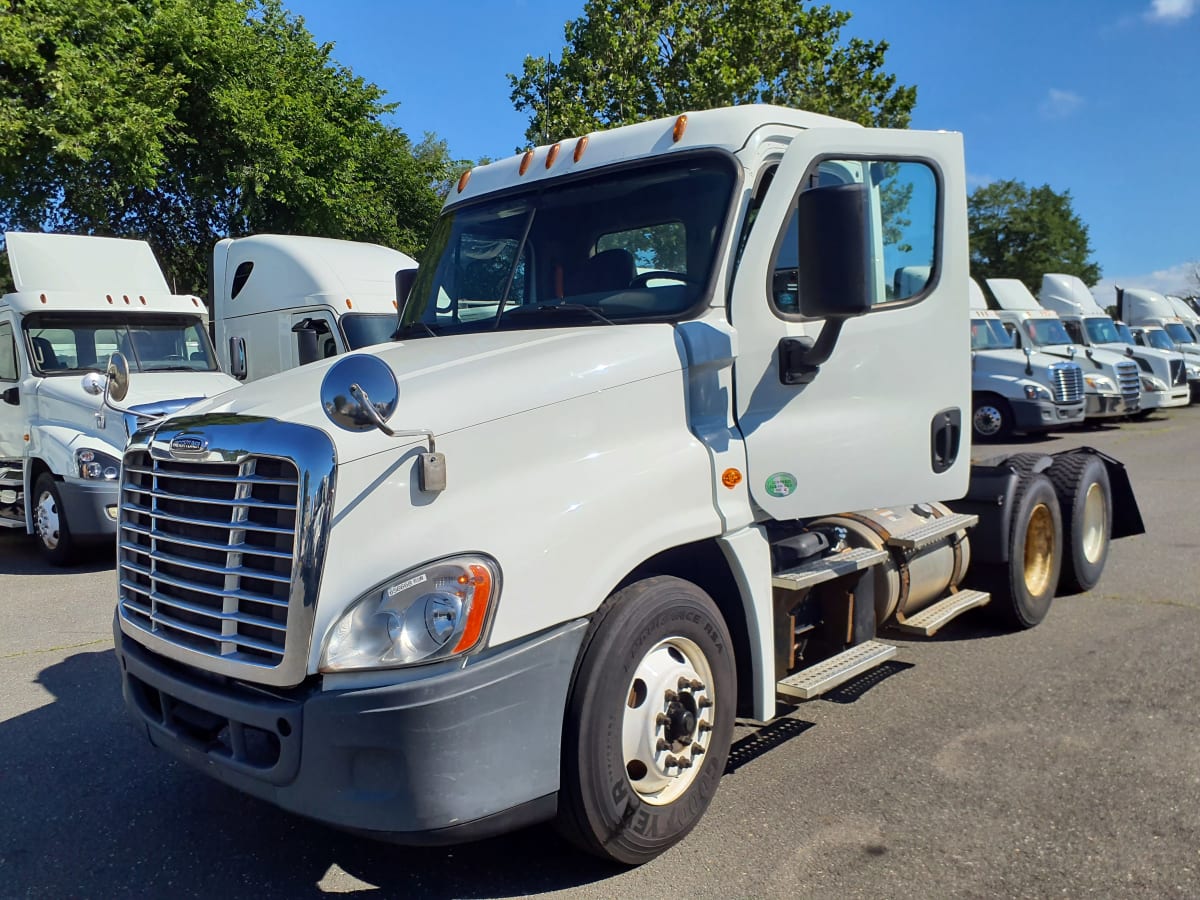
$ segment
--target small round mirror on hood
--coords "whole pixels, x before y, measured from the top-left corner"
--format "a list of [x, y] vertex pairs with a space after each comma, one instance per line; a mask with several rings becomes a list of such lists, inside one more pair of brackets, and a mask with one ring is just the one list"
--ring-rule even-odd
[[82, 389], [88, 394], [94, 396], [100, 396], [104, 391], [106, 381], [105, 376], [98, 372], [93, 371], [84, 375], [81, 381]]
[[107, 398], [119, 403], [127, 396], [130, 383], [130, 372], [127, 360], [120, 352], [115, 352], [110, 357], [107, 367]]
[[330, 421], [342, 429], [359, 432], [381, 427], [394, 413], [398, 403], [398, 384], [392, 371], [380, 358], [366, 354], [355, 354], [342, 357], [327, 372], [322, 382], [320, 396], [322, 407]]

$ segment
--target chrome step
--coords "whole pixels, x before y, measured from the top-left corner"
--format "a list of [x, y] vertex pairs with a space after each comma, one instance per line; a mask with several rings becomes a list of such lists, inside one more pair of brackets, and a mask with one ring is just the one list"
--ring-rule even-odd
[[991, 598], [989, 593], [976, 590], [963, 590], [952, 594], [924, 609], [901, 623], [898, 619], [894, 627], [902, 631], [930, 636], [947, 623], [968, 610], [987, 605]]
[[773, 575], [773, 586], [787, 590], [800, 590], [875, 566], [889, 559], [888, 551], [865, 548], [859, 548], [822, 557], [805, 562], [800, 565]]
[[812, 699], [844, 683], [857, 675], [876, 667], [894, 656], [898, 650], [895, 646], [872, 640], [852, 647], [835, 656], [794, 673], [777, 683], [777, 692], [800, 699]]
[[919, 550], [953, 533], [972, 527], [978, 523], [979, 517], [973, 514], [951, 514], [940, 518], [932, 519], [912, 530], [891, 536], [887, 541], [887, 545], [910, 551]]

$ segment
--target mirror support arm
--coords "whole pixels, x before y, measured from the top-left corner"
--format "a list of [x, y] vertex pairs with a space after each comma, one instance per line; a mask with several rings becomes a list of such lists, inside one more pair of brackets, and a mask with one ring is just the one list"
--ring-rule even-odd
[[780, 382], [786, 385], [796, 385], [810, 383], [818, 373], [821, 365], [830, 358], [836, 346], [845, 318], [831, 318], [826, 321], [816, 339], [808, 337], [785, 337], [780, 340], [778, 348]]

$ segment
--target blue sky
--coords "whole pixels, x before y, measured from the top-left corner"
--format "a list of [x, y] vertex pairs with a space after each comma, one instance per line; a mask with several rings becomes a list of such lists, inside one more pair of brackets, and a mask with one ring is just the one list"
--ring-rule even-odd
[[[1105, 272], [1102, 287], [1115, 283], [1166, 290], [1186, 288], [1200, 246], [1200, 0], [830, 0], [855, 15], [843, 35], [890, 42], [885, 68], [919, 89], [912, 127], [964, 132], [970, 187], [1006, 177], [1071, 191], [1076, 211], [1090, 228], [1095, 257]], [[387, 91], [389, 100], [401, 103], [394, 121], [416, 139], [429, 130], [446, 139], [455, 157], [508, 156], [522, 141], [527, 118], [513, 110], [506, 73], [519, 71], [525, 55], [559, 54], [564, 22], [581, 14], [584, 0], [444, 0], [440, 4], [407, 0], [284, 0], [285, 6], [303, 17], [317, 40], [335, 43], [334, 58]]]

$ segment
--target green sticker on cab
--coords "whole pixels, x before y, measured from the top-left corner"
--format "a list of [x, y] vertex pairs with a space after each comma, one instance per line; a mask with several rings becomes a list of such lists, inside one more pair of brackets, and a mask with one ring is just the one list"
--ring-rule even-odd
[[770, 496], [779, 498], [788, 496], [795, 492], [797, 485], [795, 476], [787, 472], [777, 472], [767, 477], [765, 484], [765, 489]]

